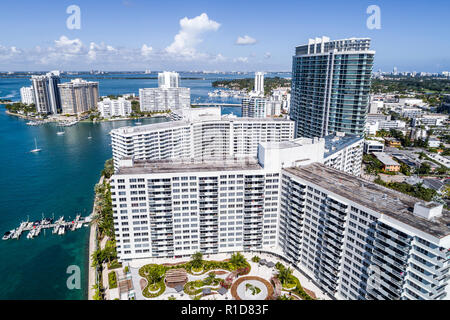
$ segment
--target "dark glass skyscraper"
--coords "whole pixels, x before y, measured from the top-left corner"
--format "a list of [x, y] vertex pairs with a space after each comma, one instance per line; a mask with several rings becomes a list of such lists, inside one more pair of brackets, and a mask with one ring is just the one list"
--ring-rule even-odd
[[310, 39], [308, 43], [297, 47], [293, 58], [290, 118], [295, 121], [295, 131], [296, 137], [323, 137], [335, 132], [343, 132], [363, 136], [364, 128], [368, 111], [371, 76], [375, 51], [370, 50], [370, 38], [354, 38], [332, 41], [326, 37], [321, 38]]

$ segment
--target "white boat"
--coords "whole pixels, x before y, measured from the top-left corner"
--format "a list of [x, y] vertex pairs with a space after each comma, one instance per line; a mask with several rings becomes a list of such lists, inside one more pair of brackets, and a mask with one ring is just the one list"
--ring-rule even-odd
[[35, 137], [35, 149], [34, 149], [29, 152], [36, 153], [38, 152], [41, 151], [41, 149], [37, 147], [37, 142]]
[[81, 228], [83, 224], [80, 222], [79, 221], [76, 225], [76, 229], [77, 229]]
[[33, 229], [28, 232], [30, 233], [28, 233], [26, 238], [28, 239], [32, 239], [34, 237], [35, 233], [35, 229]]
[[90, 136], [89, 134], [88, 139], [92, 139], [91, 133], [90, 131]]
[[40, 226], [36, 228], [35, 231], [34, 235], [37, 236], [40, 234], [41, 228]]
[[2, 240], [7, 240], [11, 238], [14, 234], [15, 230], [9, 230], [11, 231], [7, 231], [2, 238]]
[[63, 235], [65, 232], [65, 226], [60, 226], [59, 228], [58, 235]]
[[59, 227], [59, 225], [56, 225], [53, 229], [52, 234], [54, 234], [58, 233]]

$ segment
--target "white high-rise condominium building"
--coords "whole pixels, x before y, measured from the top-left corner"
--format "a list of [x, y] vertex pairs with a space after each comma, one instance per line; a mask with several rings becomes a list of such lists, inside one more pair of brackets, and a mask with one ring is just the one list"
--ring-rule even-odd
[[164, 111], [182, 109], [190, 107], [190, 88], [184, 88], [176, 87], [174, 88], [147, 88], [139, 89], [140, 109], [141, 111], [148, 112]]
[[35, 103], [34, 97], [33, 86], [28, 86], [30, 87], [22, 87], [20, 90], [21, 98], [21, 102], [24, 104], [29, 105]]
[[60, 94], [58, 89], [58, 85], [60, 82], [59, 71], [53, 71], [43, 75], [38, 75], [40, 76], [32, 75], [31, 79], [33, 90], [34, 97], [34, 101], [36, 105], [36, 109], [38, 113], [49, 114], [58, 114], [61, 110], [61, 103]]
[[99, 102], [98, 103], [98, 110], [103, 118], [109, 118], [117, 116], [125, 117], [132, 113], [132, 107], [131, 101], [127, 100], [122, 97], [117, 98], [119, 99], [114, 99], [106, 98]]
[[119, 160], [125, 157], [133, 157], [137, 160], [150, 160], [174, 158], [188, 158], [227, 157], [231, 156], [240, 157], [256, 155], [259, 142], [279, 142], [292, 140], [294, 124], [291, 120], [281, 119], [228, 118], [219, 116], [213, 117], [209, 120], [193, 121], [187, 121], [183, 120], [139, 126], [118, 128], [111, 131], [112, 148], [115, 167], [119, 165]]
[[179, 74], [176, 72], [161, 72], [163, 73], [158, 73], [158, 87], [161, 88], [178, 88], [179, 86]]
[[442, 205], [437, 203], [424, 203], [418, 199], [409, 196], [316, 163], [308, 166], [284, 169], [281, 176], [281, 196], [279, 231], [279, 244], [285, 256], [318, 283], [321, 288], [337, 299], [421, 299], [426, 300], [449, 299], [450, 289], [449, 281], [450, 253], [450, 213], [442, 209]]
[[99, 95], [98, 92], [98, 82], [90, 82], [80, 79], [75, 79], [70, 82], [63, 83], [58, 85], [60, 91], [62, 106], [62, 114], [78, 114], [86, 112], [90, 110], [96, 110]]
[[258, 94], [264, 96], [264, 72], [256, 72], [255, 75], [254, 87], [254, 91]]
[[450, 289], [450, 213], [436, 203], [427, 203], [326, 166], [320, 163], [324, 161], [319, 151], [324, 147], [324, 138], [303, 138], [295, 141], [276, 143], [262, 143], [259, 147], [258, 158], [198, 159], [180, 159], [141, 161], [122, 159], [120, 169], [111, 178], [114, 223], [119, 259], [123, 261], [139, 258], [189, 256], [198, 251], [208, 254], [235, 251], [264, 251], [282, 256], [306, 274], [323, 290], [336, 299], [449, 299]]
[[354, 38], [339, 40], [331, 40], [325, 36], [321, 38], [310, 39], [308, 43], [297, 47], [293, 58], [290, 118], [296, 122], [296, 137], [322, 137], [334, 132], [342, 132], [363, 136], [368, 109], [372, 67], [375, 52], [370, 50], [370, 39], [366, 38], [359, 39]]

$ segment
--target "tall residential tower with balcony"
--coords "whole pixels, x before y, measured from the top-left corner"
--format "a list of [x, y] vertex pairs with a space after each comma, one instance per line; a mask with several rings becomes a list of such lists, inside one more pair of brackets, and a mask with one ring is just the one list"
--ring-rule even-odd
[[370, 38], [354, 38], [339, 40], [331, 40], [327, 37], [323, 37], [309, 40], [308, 44], [298, 46], [293, 58], [290, 118], [296, 122], [295, 137], [323, 137], [334, 132], [343, 132], [363, 136], [368, 109], [372, 67], [375, 52], [370, 49]]

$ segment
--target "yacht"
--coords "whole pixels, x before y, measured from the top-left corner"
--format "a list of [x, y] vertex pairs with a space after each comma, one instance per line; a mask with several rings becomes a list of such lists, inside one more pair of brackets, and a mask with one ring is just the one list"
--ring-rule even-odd
[[2, 240], [7, 240], [11, 238], [14, 234], [15, 230], [9, 230], [11, 231], [7, 231], [2, 238]]
[[28, 233], [26, 238], [28, 239], [32, 239], [34, 237], [35, 233], [35, 229], [33, 229], [28, 232], [30, 233]]
[[88, 139], [92, 139], [91, 132], [90, 130], [90, 135], [89, 133]]
[[64, 135], [65, 133], [65, 131], [63, 131], [60, 125], [61, 130], [59, 130], [57, 131], [57, 135]]
[[62, 225], [59, 227], [58, 234], [59, 235], [63, 235], [65, 232], [65, 227], [66, 226]]
[[37, 147], [37, 142], [35, 137], [34, 141], [35, 139], [35, 149], [34, 149], [29, 152], [35, 153], [39, 152], [43, 149], [41, 149]]

